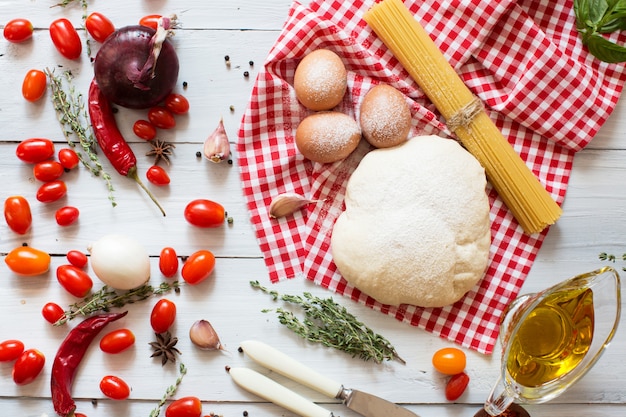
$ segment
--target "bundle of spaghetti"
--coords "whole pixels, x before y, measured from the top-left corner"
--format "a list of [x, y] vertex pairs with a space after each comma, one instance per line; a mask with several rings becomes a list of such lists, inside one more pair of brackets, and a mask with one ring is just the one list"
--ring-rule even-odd
[[400, 0], [382, 0], [364, 14], [364, 19], [417, 83], [445, 119], [450, 130], [454, 132], [461, 143], [484, 167], [487, 177], [503, 201], [526, 233], [530, 234], [540, 232], [550, 225], [555, 223], [562, 213], [561, 209], [490, 118], [484, 109], [481, 102], [465, 85], [425, 30]]

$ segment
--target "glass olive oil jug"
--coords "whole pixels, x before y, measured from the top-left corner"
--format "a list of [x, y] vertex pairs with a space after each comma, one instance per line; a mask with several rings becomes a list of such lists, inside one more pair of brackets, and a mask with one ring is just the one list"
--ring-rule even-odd
[[503, 412], [512, 402], [527, 403], [541, 403], [557, 397], [585, 374], [599, 358], [616, 331], [621, 312], [620, 277], [612, 267], [605, 267], [598, 270], [580, 275], [562, 282], [539, 293], [524, 295], [515, 300], [508, 309], [501, 324], [502, 360], [500, 377], [484, 406], [488, 414], [495, 416]]

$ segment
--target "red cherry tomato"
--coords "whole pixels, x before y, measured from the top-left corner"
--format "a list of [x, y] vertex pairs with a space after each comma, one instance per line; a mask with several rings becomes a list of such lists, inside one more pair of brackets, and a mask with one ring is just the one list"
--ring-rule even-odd
[[77, 221], [80, 213], [76, 207], [70, 206], [65, 206], [56, 210], [55, 215], [55, 219], [58, 225], [63, 226], [69, 226]]
[[74, 296], [80, 298], [84, 298], [90, 291], [93, 285], [93, 281], [87, 272], [70, 264], [57, 266], [56, 275], [58, 281], [64, 289]]
[[64, 181], [58, 180], [48, 182], [41, 185], [37, 191], [36, 196], [37, 200], [43, 203], [50, 203], [58, 200], [67, 194], [67, 187]]
[[198, 227], [218, 227], [225, 223], [225, 209], [220, 204], [210, 200], [204, 199], [197, 199], [189, 202], [184, 211], [184, 218], [191, 224]]
[[183, 95], [179, 94], [172, 93], [165, 98], [164, 103], [165, 107], [173, 113], [176, 114], [183, 114], [187, 113], [190, 107], [188, 100]]
[[29, 203], [23, 196], [10, 196], [5, 200], [4, 207], [4, 214], [6, 222], [10, 229], [16, 233], [21, 234], [25, 234], [30, 229], [32, 222], [32, 215]]
[[149, 121], [140, 119], [136, 121], [133, 125], [133, 131], [137, 137], [147, 141], [153, 140], [156, 136], [157, 131], [155, 126], [150, 123]]
[[148, 118], [151, 124], [158, 128], [165, 129], [173, 129], [176, 125], [176, 121], [171, 111], [164, 107], [160, 106], [154, 106], [148, 110]]
[[100, 384], [100, 389], [104, 395], [114, 400], [122, 400], [127, 399], [130, 395], [130, 388], [126, 382], [120, 378], [116, 376], [111, 375], [107, 375], [101, 379]]
[[105, 41], [108, 37], [111, 34], [115, 31], [115, 27], [111, 20], [102, 14], [98, 12], [93, 12], [88, 15], [85, 21], [85, 27], [88, 32], [96, 41], [101, 43]]
[[12, 375], [14, 382], [18, 385], [25, 385], [33, 382], [43, 369], [45, 362], [45, 357], [42, 352], [36, 349], [27, 349], [17, 359], [13, 367]]
[[37, 69], [30, 69], [26, 74], [23, 81], [22, 86], [22, 95], [27, 101], [34, 102], [42, 98], [46, 91], [47, 85], [47, 78], [46, 74], [42, 71]]
[[43, 306], [42, 311], [42, 315], [46, 321], [52, 324], [56, 323], [59, 320], [63, 317], [65, 313], [62, 307], [57, 304], [52, 302], [48, 302]]
[[50, 182], [56, 180], [61, 177], [64, 172], [64, 168], [59, 162], [51, 160], [47, 160], [40, 162], [36, 163], [33, 167], [33, 174], [36, 179], [43, 182]]
[[9, 252], [5, 258], [5, 262], [11, 271], [19, 275], [28, 276], [34, 276], [44, 274], [49, 270], [51, 257], [48, 253], [28, 246], [19, 246]]
[[106, 353], [112, 354], [116, 354], [121, 352], [131, 347], [135, 342], [135, 335], [128, 329], [119, 329], [110, 332], [103, 336], [101, 340], [99, 345], [101, 350]]
[[15, 360], [23, 353], [24, 349], [24, 345], [21, 341], [12, 339], [10, 340], [6, 340], [0, 343], [0, 362], [7, 362]]
[[188, 284], [193, 285], [198, 284], [206, 279], [214, 269], [215, 265], [215, 258], [212, 252], [205, 250], [199, 250], [188, 257], [184, 263], [181, 272], [181, 276]]
[[146, 173], [146, 177], [151, 183], [155, 185], [160, 186], [168, 185], [170, 182], [170, 178], [167, 172], [161, 167], [157, 165], [152, 165], [154, 166], [149, 167]]
[[74, 168], [79, 164], [80, 160], [78, 156], [74, 150], [69, 148], [64, 148], [59, 150], [58, 155], [58, 159], [60, 163], [64, 169], [70, 170]]
[[53, 21], [49, 28], [52, 41], [57, 50], [67, 59], [76, 59], [81, 56], [82, 48], [82, 43], [77, 31], [69, 20], [65, 18], [60, 18]]
[[29, 20], [21, 18], [11, 19], [5, 26], [4, 29], [3, 34], [6, 40], [10, 42], [17, 43], [23, 42], [31, 38], [33, 33], [33, 25]]
[[22, 141], [16, 148], [16, 156], [24, 162], [33, 164], [44, 161], [52, 157], [55, 151], [54, 143], [48, 139], [40, 138], [31, 138]]
[[451, 348], [444, 348], [439, 350], [433, 355], [432, 362], [435, 369], [441, 373], [447, 375], [453, 375], [461, 373], [465, 370], [466, 362], [466, 355], [462, 350], [450, 347]]
[[155, 333], [164, 333], [171, 327], [175, 320], [176, 314], [176, 305], [171, 301], [167, 299], [161, 299], [153, 307], [150, 318], [150, 323]]
[[174, 276], [178, 270], [179, 264], [179, 260], [176, 252], [174, 248], [166, 247], [161, 250], [159, 258], [159, 268], [161, 272], [164, 276], [169, 278]]
[[162, 16], [157, 14], [153, 14], [151, 15], [147, 15], [143, 17], [139, 20], [139, 25], [149, 27], [155, 30], [157, 29], [158, 25], [158, 21], [161, 17]]
[[202, 404], [199, 398], [191, 396], [187, 397], [183, 397], [174, 401], [166, 408], [165, 413], [165, 417], [202, 417]]
[[74, 417], [86, 417], [88, 416], [82, 413], [75, 412], [74, 415]]
[[466, 388], [469, 382], [469, 376], [464, 373], [460, 373], [451, 377], [448, 382], [445, 389], [446, 400], [453, 401], [457, 399], [462, 395]]
[[78, 268], [84, 268], [88, 262], [88, 258], [86, 254], [78, 250], [71, 250], [67, 252], [66, 257], [69, 263], [74, 266]]

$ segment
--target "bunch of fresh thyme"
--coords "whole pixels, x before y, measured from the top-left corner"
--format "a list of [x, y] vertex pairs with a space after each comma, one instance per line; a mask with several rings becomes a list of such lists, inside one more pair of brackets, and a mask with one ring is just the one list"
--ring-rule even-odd
[[[599, 254], [599, 259], [603, 261], [608, 261], [614, 263], [616, 262], [617, 258], [615, 255], [603, 252]], [[621, 259], [622, 261], [626, 261], [626, 253], [625, 253], [621, 255]], [[626, 271], [626, 267], [622, 267], [622, 271]]]
[[263, 312], [275, 311], [278, 316], [279, 322], [306, 340], [347, 352], [354, 357], [358, 357], [366, 361], [373, 360], [378, 364], [385, 360], [397, 360], [404, 364], [405, 362], [397, 353], [395, 349], [387, 339], [371, 330], [344, 307], [338, 304], [331, 298], [323, 299], [306, 292], [302, 296], [284, 295], [261, 286], [258, 281], [251, 281], [250, 285], [270, 295], [275, 300], [280, 300], [300, 307], [304, 312], [305, 318], [300, 320], [290, 311], [280, 308], [263, 310]]
[[75, 150], [83, 166], [95, 176], [103, 177], [109, 192], [109, 199], [114, 207], [116, 205], [113, 193], [114, 189], [112, 184], [111, 177], [104, 169], [100, 162], [96, 152], [97, 144], [92, 132], [89, 117], [84, 107], [82, 94], [77, 93], [72, 83], [72, 75], [70, 71], [64, 71], [63, 76], [57, 76], [49, 69], [45, 69], [51, 91], [52, 101], [68, 145]]
[[145, 284], [135, 289], [130, 290], [121, 293], [110, 288], [106, 285], [81, 301], [71, 305], [69, 310], [65, 311], [63, 317], [53, 324], [56, 325], [61, 325], [78, 316], [88, 316], [94, 313], [110, 311], [111, 308], [117, 308], [140, 301], [144, 300], [154, 295], [159, 295], [179, 288], [178, 280], [171, 283], [163, 282], [157, 287], [148, 284]]

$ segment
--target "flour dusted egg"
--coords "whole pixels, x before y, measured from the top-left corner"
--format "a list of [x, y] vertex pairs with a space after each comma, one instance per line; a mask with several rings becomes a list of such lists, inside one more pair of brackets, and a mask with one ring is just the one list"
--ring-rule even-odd
[[380, 84], [372, 88], [365, 96], [361, 104], [359, 120], [363, 136], [370, 144], [378, 148], [384, 148], [398, 145], [406, 141], [411, 127], [411, 112], [403, 94], [392, 86], [384, 84]]
[[346, 158], [357, 147], [361, 137], [360, 129], [356, 121], [344, 113], [333, 111], [326, 111], [312, 114], [303, 119], [296, 130], [295, 142], [298, 149], [304, 157], [315, 162], [324, 163], [332, 163]]
[[314, 111], [330, 110], [336, 106], [342, 101], [347, 89], [347, 71], [340, 57], [335, 53], [327, 49], [318, 49], [308, 54], [301, 60], [296, 69], [294, 77], [294, 87], [297, 98], [307, 108]]

